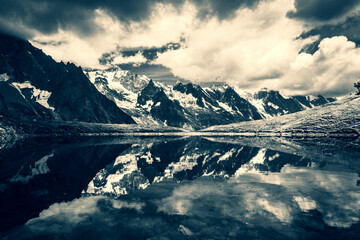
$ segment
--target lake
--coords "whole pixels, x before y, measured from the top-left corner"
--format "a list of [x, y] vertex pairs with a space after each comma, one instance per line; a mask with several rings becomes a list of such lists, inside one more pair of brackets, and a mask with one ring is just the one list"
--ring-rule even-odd
[[339, 139], [333, 138], [309, 139], [211, 137], [81, 137], [77, 138], [32, 138], [21, 141], [0, 151], [0, 239], [7, 239], [360, 239], [360, 145], [358, 139]]

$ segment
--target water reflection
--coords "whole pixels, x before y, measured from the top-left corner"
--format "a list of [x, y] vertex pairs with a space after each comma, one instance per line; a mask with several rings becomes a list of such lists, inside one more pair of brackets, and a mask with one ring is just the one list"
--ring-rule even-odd
[[[244, 139], [169, 138], [163, 139], [101, 139], [94, 138], [48, 142], [26, 142], [1, 153], [1, 204], [8, 207], [1, 210], [2, 235], [9, 239], [22, 239], [56, 238], [73, 239], [83, 238], [98, 239], [289, 239], [356, 239], [360, 231], [360, 190], [357, 185], [360, 150], [356, 144], [346, 143], [336, 151], [322, 146], [316, 150], [313, 143], [296, 141], [287, 144], [298, 151], [302, 148], [302, 153], [313, 149], [314, 156], [272, 150], [267, 147], [272, 145], [258, 146], [262, 140], [252, 139], [252, 143], [243, 144]], [[345, 155], [340, 151], [351, 144], [352, 154]], [[331, 150], [335, 158], [322, 158]], [[327, 146], [335, 146], [328, 141]]]
[[83, 194], [105, 194], [117, 196], [128, 194], [130, 190], [143, 189], [155, 182], [160, 182], [169, 179], [173, 179], [177, 181], [187, 180], [191, 180], [198, 177], [209, 176], [225, 178], [247, 172], [279, 172], [285, 165], [290, 163], [299, 166], [306, 166], [311, 165], [310, 159], [299, 156], [278, 152], [263, 148], [243, 146], [238, 144], [209, 141], [210, 140], [199, 138], [185, 138], [162, 142], [158, 142], [147, 144], [135, 144], [118, 156], [115, 161], [99, 171], [89, 185], [84, 190]]

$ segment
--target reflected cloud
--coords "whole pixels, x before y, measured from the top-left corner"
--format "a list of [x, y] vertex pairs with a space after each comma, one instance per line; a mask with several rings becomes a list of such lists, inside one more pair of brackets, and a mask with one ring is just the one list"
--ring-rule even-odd
[[342, 228], [349, 228], [354, 224], [359, 222], [360, 202], [360, 193], [354, 181], [356, 174], [344, 172], [323, 171], [306, 168], [300, 169], [290, 167], [285, 171], [281, 173], [262, 174], [246, 173], [232, 178], [227, 182], [212, 182], [202, 181], [189, 183], [176, 188], [169, 197], [160, 201], [158, 205], [160, 211], [168, 214], [193, 215], [207, 217], [210, 208], [214, 218], [219, 212], [225, 217], [231, 217], [239, 221], [256, 223], [260, 216], [269, 220], [264, 225], [272, 225], [277, 222], [292, 224], [298, 216], [313, 211], [320, 212], [323, 220], [328, 226]]

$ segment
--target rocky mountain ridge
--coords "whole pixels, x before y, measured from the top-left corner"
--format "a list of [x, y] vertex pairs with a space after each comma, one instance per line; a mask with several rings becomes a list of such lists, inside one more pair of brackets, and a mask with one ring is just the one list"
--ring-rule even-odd
[[6, 35], [0, 33], [0, 115], [15, 120], [34, 120], [43, 119], [69, 121], [77, 121], [99, 123], [135, 123], [133, 119], [116, 106], [117, 105], [99, 92], [84, 74], [81, 68], [73, 64], [69, 63], [56, 62], [49, 56], [45, 54], [39, 49], [32, 46], [29, 42]]
[[284, 97], [278, 91], [268, 90], [261, 90], [255, 93], [249, 93], [237, 88], [230, 87], [226, 84], [220, 85], [214, 85], [210, 87], [204, 88], [198, 85], [190, 83], [185, 84], [180, 82], [173, 85], [169, 85], [153, 81], [145, 76], [136, 74], [116, 67], [106, 70], [86, 69], [85, 73], [98, 90], [114, 102], [124, 111], [134, 118], [137, 123], [142, 124], [148, 124], [165, 125], [183, 128], [192, 130], [217, 125], [263, 119], [301, 111], [335, 101], [337, 99], [318, 96], [300, 96]]

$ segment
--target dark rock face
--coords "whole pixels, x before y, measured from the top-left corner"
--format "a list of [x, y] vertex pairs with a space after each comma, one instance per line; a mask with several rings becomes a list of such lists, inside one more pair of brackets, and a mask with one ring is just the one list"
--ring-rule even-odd
[[243, 121], [254, 120], [262, 119], [262, 118], [257, 109], [246, 100], [238, 95], [234, 89], [226, 85], [224, 87], [224, 91], [215, 90], [212, 92], [209, 91], [209, 94], [211, 94], [213, 98], [221, 102], [226, 104], [232, 108], [232, 110], [236, 112], [238, 116], [238, 118], [243, 118]]
[[[255, 107], [245, 100], [239, 97], [233, 89], [229, 88], [227, 92], [223, 93], [217, 92], [210, 92], [206, 91], [199, 86], [190, 83], [186, 84], [178, 83], [171, 88], [167, 89], [157, 85], [150, 81], [148, 85], [143, 89], [139, 95], [137, 103], [141, 106], [150, 108], [150, 112], [153, 117], [171, 126], [182, 127], [188, 127], [197, 129], [208, 126], [224, 124], [255, 119], [262, 119]], [[222, 107], [219, 102], [223, 102], [230, 105], [234, 111], [230, 112]], [[183, 95], [179, 98], [179, 93]]]
[[155, 118], [165, 123], [170, 126], [182, 127], [186, 124], [190, 123], [190, 120], [185, 117], [185, 110], [180, 106], [179, 102], [170, 100], [161, 87], [155, 85], [151, 79], [149, 84], [142, 90], [138, 97], [137, 103], [141, 105], [149, 105], [151, 115]]
[[214, 106], [218, 107], [218, 105], [216, 101], [209, 96], [200, 86], [189, 83], [185, 85], [181, 83], [177, 83], [173, 88], [173, 90], [183, 93], [187, 94], [187, 95], [191, 94], [193, 97], [197, 99], [197, 105], [203, 108], [205, 108], [205, 106], [204, 101], [209, 103]]
[[282, 115], [284, 114], [297, 112], [305, 109], [300, 105], [300, 103], [292, 98], [284, 98], [278, 91], [274, 91], [270, 90], [272, 91], [259, 91], [255, 96], [255, 98], [263, 100], [264, 104], [265, 111], [271, 115]]
[[293, 96], [293, 98], [300, 102], [302, 104], [310, 108], [317, 106], [324, 105], [324, 104], [336, 101], [336, 99], [334, 98], [326, 98], [320, 95], [318, 95], [318, 96], [310, 98], [309, 96]]
[[[55, 62], [52, 58], [33, 46], [28, 42], [5, 35], [0, 34], [0, 74], [6, 74], [8, 77], [7, 81], [3, 81], [0, 87], [0, 103], [4, 116], [14, 117], [12, 113], [20, 113], [20, 117], [26, 117], [30, 119], [37, 118], [43, 118], [58, 119], [68, 121], [80, 121], [102, 123], [135, 123], [132, 118], [117, 107], [115, 103], [111, 101], [101, 94], [97, 90], [84, 74], [81, 68], [69, 63], [67, 64]], [[47, 103], [51, 108], [42, 106], [34, 94], [35, 89], [48, 92], [50, 96], [46, 99]], [[21, 84], [21, 89], [14, 88], [16, 84]], [[12, 98], [5, 92], [12, 91]]]

